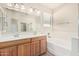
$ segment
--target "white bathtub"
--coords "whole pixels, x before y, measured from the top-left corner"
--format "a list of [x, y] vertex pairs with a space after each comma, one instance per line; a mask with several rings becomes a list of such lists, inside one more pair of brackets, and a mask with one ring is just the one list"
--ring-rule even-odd
[[49, 52], [57, 56], [67, 56], [71, 55], [71, 43], [70, 42], [72, 41], [59, 39], [53, 38], [48, 38], [47, 42], [48, 50]]

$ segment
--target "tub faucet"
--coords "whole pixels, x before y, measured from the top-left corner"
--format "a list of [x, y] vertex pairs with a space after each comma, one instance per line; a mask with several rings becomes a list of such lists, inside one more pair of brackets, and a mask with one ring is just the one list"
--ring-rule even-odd
[[48, 38], [51, 38], [50, 33], [48, 33]]

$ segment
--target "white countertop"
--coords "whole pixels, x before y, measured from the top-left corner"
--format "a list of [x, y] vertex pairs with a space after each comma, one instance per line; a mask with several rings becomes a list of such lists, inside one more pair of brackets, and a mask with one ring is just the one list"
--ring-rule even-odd
[[34, 34], [29, 35], [25, 34], [27, 35], [22, 34], [24, 35], [20, 35], [17, 37], [13, 36], [15, 35], [10, 35], [0, 36], [0, 42], [9, 41], [15, 40], [19, 40], [25, 38], [30, 38], [42, 36], [47, 36], [45, 34], [41, 34], [33, 35]]

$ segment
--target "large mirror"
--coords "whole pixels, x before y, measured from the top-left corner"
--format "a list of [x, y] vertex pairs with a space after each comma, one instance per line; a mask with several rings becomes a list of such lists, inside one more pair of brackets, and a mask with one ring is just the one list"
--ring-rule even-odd
[[0, 9], [0, 35], [2, 32], [2, 21], [3, 13], [1, 7]]
[[35, 19], [37, 16], [27, 14], [27, 13], [22, 12], [11, 9], [6, 8], [4, 7], [0, 7], [0, 35], [2, 35], [7, 34], [5, 35], [10, 34], [14, 34], [24, 32], [26, 33], [36, 31], [35, 28], [36, 30], [36, 24], [34, 23], [36, 23], [35, 20]]
[[1, 35], [6, 33], [7, 31], [7, 25], [8, 27], [7, 23], [6, 14], [3, 8], [1, 6], [0, 9], [0, 33]]

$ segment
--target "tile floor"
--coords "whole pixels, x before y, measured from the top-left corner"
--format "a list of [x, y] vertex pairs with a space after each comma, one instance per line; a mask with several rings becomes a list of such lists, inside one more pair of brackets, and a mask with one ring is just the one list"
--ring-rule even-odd
[[43, 56], [56, 56], [48, 51], [46, 54], [42, 55]]

